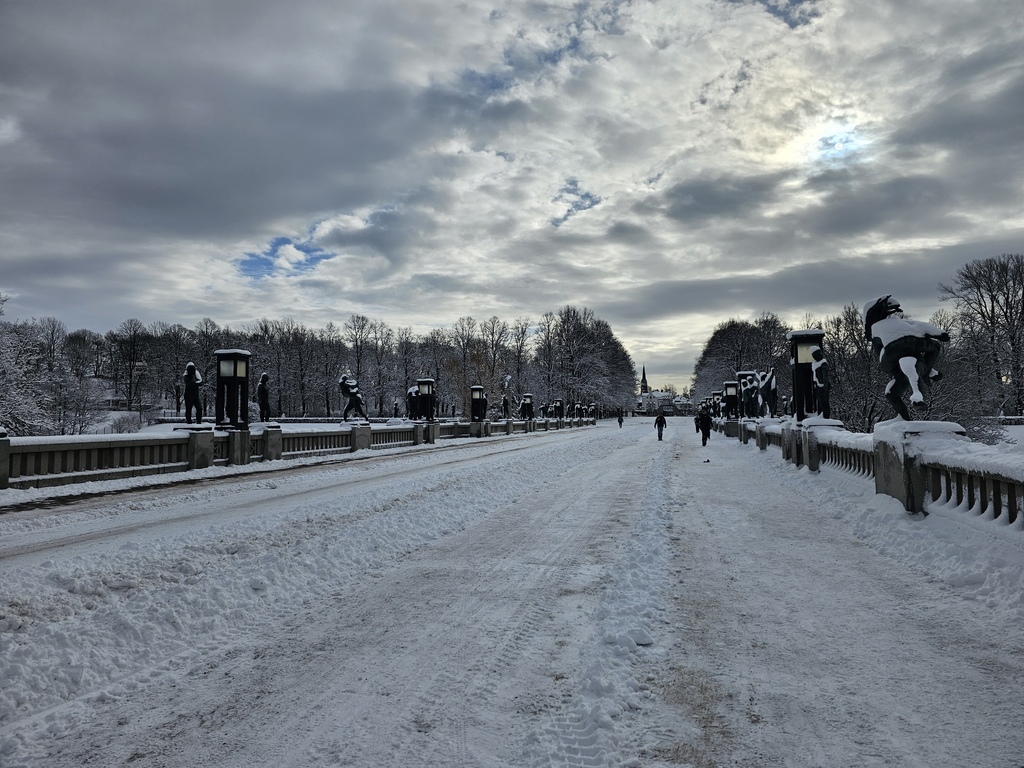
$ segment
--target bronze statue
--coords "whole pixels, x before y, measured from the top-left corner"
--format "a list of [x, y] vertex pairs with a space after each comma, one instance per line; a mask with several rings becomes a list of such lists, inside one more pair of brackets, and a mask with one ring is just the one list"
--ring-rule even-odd
[[265, 422], [270, 420], [269, 383], [269, 376], [265, 371], [261, 376], [260, 380], [257, 386], [257, 399], [259, 407], [259, 421]]
[[339, 386], [342, 395], [346, 400], [346, 405], [343, 414], [343, 421], [347, 421], [349, 413], [353, 410], [365, 420], [369, 420], [363, 408], [363, 399], [359, 389], [357, 380], [346, 374], [339, 381]]
[[892, 377], [885, 390], [885, 397], [903, 420], [913, 420], [902, 397], [909, 392], [911, 404], [923, 404], [925, 399], [922, 389], [926, 389], [942, 377], [936, 366], [942, 350], [941, 344], [949, 341], [949, 334], [933, 324], [895, 316], [903, 313], [899, 303], [888, 294], [865, 305], [865, 333], [878, 357], [880, 370]]
[[830, 406], [830, 392], [829, 365], [820, 347], [814, 346], [811, 351], [813, 362], [811, 366], [815, 397], [818, 413], [825, 419], [831, 419]]
[[188, 362], [182, 376], [183, 381], [186, 423], [192, 423], [192, 414], [195, 410], [195, 419], [197, 424], [202, 423], [202, 407], [200, 395], [200, 386], [203, 382], [203, 378], [193, 362]]

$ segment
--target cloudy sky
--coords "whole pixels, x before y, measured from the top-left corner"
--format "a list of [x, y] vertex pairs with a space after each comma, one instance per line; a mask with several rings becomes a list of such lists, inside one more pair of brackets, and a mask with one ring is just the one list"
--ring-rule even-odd
[[534, 318], [567, 304], [588, 307], [609, 323], [654, 384], [688, 385], [694, 359], [718, 322], [774, 311], [793, 324], [892, 292], [916, 318], [940, 308], [936, 287], [969, 260], [1024, 251], [1024, 5], [1018, 0], [552, 0], [288, 0], [5, 0], [0, 3], [0, 293], [8, 295], [5, 319], [55, 316], [68, 326], [105, 332], [129, 318], [194, 325], [204, 317], [239, 329], [261, 317], [292, 318], [316, 329], [358, 313], [421, 333], [465, 317]]

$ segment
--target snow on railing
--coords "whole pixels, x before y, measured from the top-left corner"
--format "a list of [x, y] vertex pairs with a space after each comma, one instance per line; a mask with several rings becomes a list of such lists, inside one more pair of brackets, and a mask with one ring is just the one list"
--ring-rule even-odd
[[[971, 442], [961, 426], [945, 422], [907, 422], [895, 420], [878, 424], [872, 434], [852, 433], [833, 422], [798, 425], [791, 420], [762, 420], [756, 425], [757, 445], [764, 451], [768, 445], [778, 446], [787, 460], [816, 472], [822, 463], [875, 481], [876, 492], [890, 495], [900, 500], [908, 511], [927, 514], [929, 510], [942, 506], [1024, 530], [1024, 452]], [[748, 443], [749, 423], [738, 430], [741, 442]], [[724, 424], [715, 427], [724, 432]]]
[[86, 481], [90, 479], [116, 479], [179, 471], [188, 468], [187, 452], [189, 439], [187, 434], [141, 436], [135, 434], [105, 435], [101, 437], [86, 435], [29, 438], [13, 437], [6, 440], [9, 444], [5, 464], [0, 470], [0, 485], [28, 486], [40, 484], [55, 485]]
[[[254, 430], [215, 430], [212, 425], [197, 425], [159, 434], [141, 433], [95, 436], [9, 437], [0, 429], [0, 488], [27, 488], [116, 479], [281, 459], [290, 459], [350, 452], [360, 448], [400, 447], [471, 436], [471, 425], [466, 422], [435, 422], [428, 424], [403, 421], [396, 423], [340, 426], [334, 429], [297, 429], [292, 424], [285, 433], [276, 422]], [[501, 428], [485, 431], [488, 436], [508, 435], [596, 424], [595, 419], [553, 420], [495, 422]], [[361, 433], [359, 446], [353, 440], [353, 429]]]
[[853, 433], [842, 430], [833, 429], [816, 433], [821, 462], [867, 478], [873, 478], [875, 474], [875, 455], [872, 435]]
[[957, 443], [955, 449], [948, 445], [934, 443], [923, 448], [916, 459], [924, 475], [926, 494], [926, 508], [943, 505], [947, 508], [959, 509], [969, 514], [1024, 529], [1024, 456], [1017, 452], [1008, 453], [1004, 448], [974, 443], [967, 444]]

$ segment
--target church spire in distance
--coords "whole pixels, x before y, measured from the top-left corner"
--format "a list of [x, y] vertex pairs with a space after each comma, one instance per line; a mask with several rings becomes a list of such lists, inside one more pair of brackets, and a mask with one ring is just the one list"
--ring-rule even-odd
[[640, 382], [640, 393], [645, 394], [649, 392], [649, 389], [646, 374], [645, 364], [642, 368], [642, 374]]

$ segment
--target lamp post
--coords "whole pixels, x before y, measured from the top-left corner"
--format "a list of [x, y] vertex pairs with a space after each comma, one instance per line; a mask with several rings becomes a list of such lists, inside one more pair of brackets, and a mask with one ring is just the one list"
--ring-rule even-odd
[[223, 349], [214, 351], [217, 361], [216, 417], [217, 425], [230, 425], [235, 428], [248, 429], [248, 365], [251, 355], [249, 351], [237, 349]]
[[476, 422], [484, 421], [486, 417], [486, 400], [484, 394], [484, 387], [479, 385], [470, 386], [471, 402], [471, 421]]
[[813, 349], [820, 348], [824, 335], [824, 331], [817, 329], [790, 331], [786, 336], [791, 345], [791, 362], [793, 381], [793, 412], [798, 422], [802, 422], [808, 414], [818, 413], [813, 380]]
[[427, 421], [434, 421], [434, 379], [428, 378], [417, 379], [418, 397], [418, 415], [423, 419]]
[[729, 421], [738, 418], [739, 410], [738, 394], [739, 392], [739, 383], [736, 381], [725, 381], [723, 384], [725, 409], [723, 414]]

